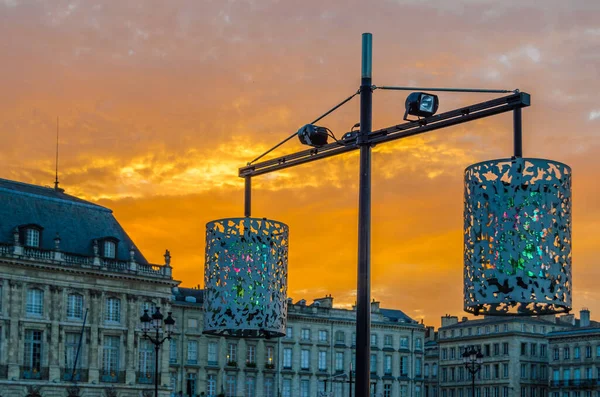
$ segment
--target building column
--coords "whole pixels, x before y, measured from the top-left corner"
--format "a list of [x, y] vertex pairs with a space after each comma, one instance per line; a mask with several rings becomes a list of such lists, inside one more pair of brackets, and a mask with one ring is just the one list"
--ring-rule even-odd
[[90, 348], [89, 373], [88, 377], [90, 382], [99, 382], [99, 325], [101, 322], [101, 292], [97, 290], [92, 290], [89, 292], [90, 302]]
[[60, 338], [59, 337], [59, 323], [62, 310], [62, 295], [63, 289], [55, 286], [50, 286], [50, 321], [51, 319], [50, 329], [49, 368], [49, 381], [60, 380], [59, 351]]
[[263, 394], [264, 390], [264, 386], [266, 357], [266, 353], [265, 344], [263, 339], [259, 339], [255, 346], [255, 363], [257, 364], [256, 383], [255, 385], [256, 389], [255, 395], [259, 396]]
[[138, 321], [136, 306], [137, 302], [137, 296], [128, 293], [126, 297], [127, 304], [126, 309], [126, 313], [123, 314], [127, 320], [126, 345], [125, 370], [126, 372], [126, 383], [129, 384], [131, 383], [136, 384], [135, 354], [137, 350], [136, 348], [138, 344], [136, 332], [135, 332]]
[[8, 346], [8, 379], [19, 379], [20, 375], [19, 362], [19, 348], [22, 344], [22, 341], [19, 337], [19, 320], [21, 317], [23, 304], [22, 306], [22, 282], [11, 280], [9, 282], [10, 291], [9, 302], [9, 316], [10, 320], [8, 340], [12, 342]]
[[[159, 353], [159, 357], [156, 358], [159, 359], [160, 386], [170, 386], [169, 356], [170, 344], [170, 340], [165, 340], [160, 347]], [[160, 307], [165, 319], [170, 311], [172, 310], [169, 300], [163, 298], [160, 302]], [[198, 389], [200, 382], [199, 376], [198, 375], [196, 383], [197, 384], [196, 388]], [[171, 394], [166, 392], [165, 392], [165, 397]], [[163, 332], [165, 331], [163, 327]], [[165, 333], [163, 333], [164, 338]], [[164, 322], [163, 325], [164, 328]]]

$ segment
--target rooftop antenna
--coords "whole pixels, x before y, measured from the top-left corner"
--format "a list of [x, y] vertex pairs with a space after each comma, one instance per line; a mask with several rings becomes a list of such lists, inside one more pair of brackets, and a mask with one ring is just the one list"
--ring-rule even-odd
[[56, 164], [55, 171], [55, 175], [54, 188], [57, 192], [59, 190], [58, 169], [59, 149], [59, 118], [57, 115], [57, 120], [56, 141], [56, 157], [55, 166]]

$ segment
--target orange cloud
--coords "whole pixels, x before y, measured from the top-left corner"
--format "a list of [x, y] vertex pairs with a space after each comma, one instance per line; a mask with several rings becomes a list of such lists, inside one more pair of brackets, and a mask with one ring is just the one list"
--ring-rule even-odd
[[[165, 247], [174, 255], [175, 276], [188, 286], [201, 283], [204, 257], [204, 224], [211, 219], [242, 215], [243, 182], [237, 176], [237, 169], [355, 91], [359, 83], [360, 33], [370, 30], [374, 35], [374, 82], [378, 85], [520, 88], [532, 94], [533, 106], [524, 111], [524, 149], [527, 156], [552, 158], [572, 165], [574, 178], [574, 304], [600, 311], [595, 254], [600, 217], [596, 171], [600, 165], [600, 152], [597, 82], [600, 59], [597, 55], [599, 9], [585, 2], [530, 2], [378, 0], [373, 2], [329, 0], [309, 5], [299, 2], [256, 1], [218, 2], [135, 0], [124, 4], [108, 1], [80, 2], [56, 0], [36, 3], [15, 0], [0, 2], [0, 46], [4, 53], [0, 85], [1, 177], [45, 185], [53, 183], [56, 116], [60, 116], [60, 180], [67, 192], [110, 206], [148, 258], [160, 263]], [[460, 313], [462, 305], [462, 170], [473, 162], [512, 155], [512, 119], [508, 114], [376, 147], [373, 156], [373, 297], [434, 324], [443, 313]], [[291, 227], [290, 295], [298, 299], [333, 293], [338, 304], [350, 307], [355, 300], [358, 160], [357, 152], [255, 178], [253, 196], [254, 214], [284, 221]], [[403, 93], [377, 90], [374, 96], [374, 128], [400, 123], [404, 107]], [[359, 120], [356, 99], [320, 122], [340, 136]], [[441, 111], [484, 100], [490, 95], [440, 94]], [[278, 155], [302, 148], [295, 139], [274, 153]]]

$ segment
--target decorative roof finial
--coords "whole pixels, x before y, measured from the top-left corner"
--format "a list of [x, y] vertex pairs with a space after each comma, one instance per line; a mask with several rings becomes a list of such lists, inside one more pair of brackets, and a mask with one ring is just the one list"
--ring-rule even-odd
[[164, 255], [165, 261], [165, 266], [166, 266], [170, 267], [171, 257], [170, 251], [167, 248]]
[[55, 237], [54, 240], [55, 246], [55, 250], [58, 251], [60, 250], [60, 247], [61, 239], [58, 232], [57, 232]]

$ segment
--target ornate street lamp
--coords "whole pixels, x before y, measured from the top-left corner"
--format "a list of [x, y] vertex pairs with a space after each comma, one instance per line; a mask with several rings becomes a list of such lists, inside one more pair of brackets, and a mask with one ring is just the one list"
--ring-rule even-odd
[[571, 308], [571, 169], [566, 165], [555, 161], [527, 158], [513, 158], [482, 162], [469, 166], [465, 172], [464, 209], [464, 299], [465, 311], [476, 314], [497, 315], [536, 315], [568, 312]]
[[206, 245], [204, 315], [204, 323], [203, 334], [243, 337], [277, 337], [285, 335], [287, 311], [287, 271], [288, 249], [288, 226], [283, 223], [263, 218], [247, 218], [223, 219], [207, 223], [206, 231]]
[[472, 397], [475, 397], [475, 377], [477, 373], [481, 370], [483, 356], [480, 350], [475, 350], [474, 346], [466, 347], [463, 356], [463, 362], [467, 371], [471, 374], [472, 380]]
[[[166, 320], [161, 312], [160, 314], [160, 308], [156, 307], [155, 312], [150, 316], [147, 309], [144, 310], [144, 314], [140, 318], [142, 329], [142, 338], [148, 339], [155, 346], [155, 370], [154, 375], [155, 397], [158, 397], [158, 359], [160, 346], [167, 340], [170, 340], [173, 332], [175, 321], [172, 316], [172, 312], [169, 312]], [[161, 333], [163, 333], [163, 327], [164, 329], [164, 335], [161, 339]], [[154, 336], [150, 335], [154, 332]]]

